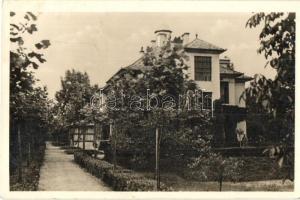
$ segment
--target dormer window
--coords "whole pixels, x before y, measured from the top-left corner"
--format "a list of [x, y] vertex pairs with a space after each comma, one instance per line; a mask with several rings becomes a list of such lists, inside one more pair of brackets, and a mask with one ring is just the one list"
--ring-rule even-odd
[[207, 56], [196, 56], [194, 57], [195, 75], [195, 80], [198, 81], [211, 81], [211, 68], [212, 66], [211, 57]]

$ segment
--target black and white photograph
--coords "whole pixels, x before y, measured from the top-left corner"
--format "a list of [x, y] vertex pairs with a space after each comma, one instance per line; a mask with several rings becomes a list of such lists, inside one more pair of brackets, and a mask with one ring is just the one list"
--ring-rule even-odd
[[1, 133], [7, 135], [7, 151], [9, 179], [8, 190], [12, 192], [42, 191], [47, 192], [102, 192], [102, 198], [113, 192], [219, 192], [269, 192], [295, 192], [295, 106], [296, 20], [297, 12], [276, 9], [270, 11], [210, 12], [152, 12], [72, 11], [23, 10], [10, 8], [5, 10], [8, 48], [1, 53], [9, 58], [8, 65], [2, 65], [9, 72], [7, 86], [7, 99], [9, 108], [6, 118], [8, 130]]

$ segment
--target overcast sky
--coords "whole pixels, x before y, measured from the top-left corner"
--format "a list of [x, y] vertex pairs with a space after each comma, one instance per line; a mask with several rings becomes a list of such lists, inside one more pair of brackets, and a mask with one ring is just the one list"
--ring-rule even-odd
[[36, 71], [36, 75], [40, 80], [39, 84], [48, 86], [50, 98], [54, 97], [55, 92], [60, 89], [60, 80], [67, 69], [74, 69], [87, 72], [93, 84], [98, 83], [101, 87], [120, 67], [125, 67], [135, 61], [139, 56], [139, 51], [142, 46], [150, 45], [150, 40], [155, 39], [154, 35], [154, 31], [158, 29], [169, 29], [173, 31], [172, 36], [179, 36], [185, 32], [190, 32], [190, 40], [193, 40], [197, 33], [199, 38], [228, 50], [220, 56], [230, 57], [237, 71], [241, 71], [248, 75], [253, 75], [256, 73], [261, 73], [269, 77], [274, 77], [274, 71], [269, 68], [264, 68], [265, 60], [262, 55], [257, 54], [257, 50], [259, 46], [258, 36], [260, 32], [260, 28], [253, 29], [245, 28], [246, 21], [253, 14], [249, 13], [133, 13], [42, 13], [38, 15], [37, 27], [39, 31], [29, 38], [26, 38], [27, 42], [32, 43], [41, 39], [49, 39], [52, 45], [43, 52], [47, 61]]

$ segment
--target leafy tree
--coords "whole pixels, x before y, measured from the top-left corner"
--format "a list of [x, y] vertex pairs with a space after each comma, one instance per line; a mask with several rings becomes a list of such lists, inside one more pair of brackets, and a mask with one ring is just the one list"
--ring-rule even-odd
[[240, 160], [239, 158], [229, 157], [225, 157], [217, 153], [210, 152], [209, 154], [203, 155], [200, 156], [194, 159], [194, 163], [193, 161], [189, 166], [192, 170], [192, 173], [194, 177], [196, 177], [201, 180], [205, 181], [209, 180], [210, 181], [217, 181], [219, 184], [219, 191], [222, 191], [222, 185], [224, 180], [236, 182], [240, 180], [241, 179], [243, 175], [241, 170], [244, 165], [244, 161]]
[[40, 66], [38, 65], [46, 61], [44, 58], [42, 53], [35, 51], [49, 48], [50, 44], [49, 40], [43, 40], [38, 43], [34, 45], [33, 49], [28, 49], [30, 48], [24, 46], [24, 42], [23, 35], [27, 33], [28, 34], [33, 34], [37, 29], [35, 22], [37, 18], [33, 13], [27, 12], [24, 16], [25, 22], [13, 23], [13, 17], [17, 14], [11, 11], [10, 15], [12, 18], [12, 22], [10, 25], [10, 40], [12, 43], [12, 47], [10, 53], [10, 89], [11, 113], [15, 119], [20, 118], [20, 115], [18, 118], [19, 109], [18, 105], [22, 106], [21, 99], [18, 95], [32, 91], [34, 84], [36, 80], [30, 68], [36, 69]]
[[14, 12], [10, 12], [11, 19], [10, 30], [10, 39], [11, 43], [10, 58], [10, 161], [11, 165], [10, 170], [11, 175], [14, 175], [16, 167], [18, 168], [18, 182], [22, 182], [22, 164], [24, 160], [24, 154], [26, 157], [29, 165], [33, 159], [38, 160], [35, 155], [39, 156], [43, 152], [39, 149], [44, 146], [45, 136], [43, 133], [47, 132], [48, 125], [47, 120], [47, 107], [48, 101], [46, 88], [36, 87], [35, 84], [38, 80], [34, 76], [34, 70], [38, 69], [39, 65], [47, 61], [43, 56], [42, 51], [50, 46], [49, 40], [43, 40], [37, 43], [31, 48], [25, 45], [24, 36], [27, 34], [31, 35], [38, 30], [35, 23], [37, 16], [30, 12], [26, 12], [24, 15], [23, 21], [19, 21], [19, 18], [15, 19], [16, 13]]
[[55, 117], [54, 121], [57, 125], [56, 134], [61, 134], [67, 132], [67, 126], [85, 119], [85, 114], [81, 110], [90, 102], [91, 98], [98, 90], [98, 85], [91, 86], [88, 74], [73, 70], [67, 70], [64, 77], [61, 81], [61, 90], [55, 93], [56, 103], [53, 108]]
[[[180, 101], [178, 97], [187, 93], [193, 96], [196, 89], [200, 90], [194, 82], [188, 79], [187, 71], [188, 67], [186, 63], [187, 58], [182, 46], [172, 46], [169, 41], [167, 45], [161, 48], [152, 48], [148, 47], [143, 57], [137, 61], [138, 68], [127, 67], [123, 73], [118, 73], [108, 84], [107, 90], [111, 91], [109, 102], [116, 98], [120, 100], [115, 107], [121, 109], [107, 109], [108, 117], [116, 123], [115, 127], [119, 127], [118, 136], [118, 149], [132, 152], [131, 161], [135, 167], [142, 167], [151, 166], [152, 157], [155, 147], [155, 129], [159, 128], [161, 132], [161, 136], [160, 141], [162, 154], [173, 160], [176, 163], [187, 163], [189, 159], [183, 156], [185, 152], [194, 151], [200, 153], [204, 151], [209, 135], [208, 131], [210, 127], [209, 121], [210, 117], [209, 112], [184, 107], [188, 102], [186, 96]], [[152, 101], [147, 101], [147, 91], [149, 96], [153, 97]], [[159, 100], [168, 99], [169, 101], [164, 103]], [[147, 109], [150, 105], [152, 109]]]
[[260, 110], [267, 113], [269, 121], [272, 121], [274, 133], [275, 131], [278, 135], [280, 139], [280, 144], [269, 150], [270, 154], [277, 157], [281, 167], [284, 162], [292, 168], [293, 168], [293, 152], [289, 151], [289, 147], [294, 145], [294, 131], [295, 115], [294, 111], [295, 107], [295, 34], [295, 30], [295, 13], [256, 13], [247, 22], [246, 26], [252, 28], [260, 25], [262, 26], [262, 30], [259, 36], [260, 44], [258, 52], [264, 55], [267, 61], [266, 66], [269, 66], [276, 70], [276, 77], [273, 79], [268, 79], [262, 75], [255, 75], [255, 79], [251, 83], [250, 87], [245, 90], [245, 97], [248, 99], [254, 99]]

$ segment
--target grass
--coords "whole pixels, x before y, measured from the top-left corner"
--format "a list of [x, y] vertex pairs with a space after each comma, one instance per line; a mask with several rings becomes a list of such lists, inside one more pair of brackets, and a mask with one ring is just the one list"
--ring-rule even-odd
[[38, 186], [39, 177], [40, 165], [34, 161], [30, 164], [30, 166], [23, 167], [23, 178], [21, 182], [19, 181], [18, 180], [18, 175], [16, 174], [11, 175], [10, 178], [10, 190], [13, 191], [36, 191]]
[[[241, 170], [241, 176], [238, 180], [238, 182], [231, 182], [230, 179], [224, 180], [222, 188], [222, 191], [294, 191], [294, 186], [293, 182], [289, 181], [282, 183], [282, 179], [287, 176], [286, 175], [288, 171], [286, 167], [279, 169], [276, 160], [272, 159], [268, 157], [256, 156], [249, 156], [245, 157], [243, 156], [238, 158], [244, 161], [244, 165]], [[202, 180], [194, 174], [192, 169], [185, 167], [183, 168], [171, 162], [161, 162], [161, 181], [176, 191], [219, 191], [219, 183], [215, 181], [209, 180]], [[155, 179], [154, 169], [145, 169], [137, 172], [146, 177], [151, 179]], [[122, 157], [118, 157], [119, 162]]]
[[[282, 180], [266, 180], [264, 181], [251, 181], [235, 182], [237, 183], [227, 181], [223, 182], [222, 191], [294, 191], [294, 186], [293, 182], [289, 181], [282, 182]], [[173, 173], [161, 173], [161, 181], [165, 183], [167, 186], [171, 187], [176, 191], [219, 191], [219, 183], [212, 181], [203, 182], [185, 179]], [[153, 172], [139, 172], [143, 175], [150, 178], [154, 178], [155, 176]]]
[[[225, 191], [293, 191], [294, 187], [293, 182], [287, 180], [283, 185], [282, 181], [287, 175], [288, 171], [288, 167], [278, 168], [277, 161], [268, 157], [254, 156], [249, 156], [247, 157], [236, 157], [244, 161], [244, 164], [241, 169], [241, 175], [237, 181], [239, 182], [233, 182], [229, 179], [225, 179], [223, 183], [222, 190]], [[203, 180], [203, 178], [197, 176], [197, 172], [196, 169], [191, 169], [187, 167], [179, 167], [169, 162], [163, 163], [162, 161], [161, 166], [161, 181], [165, 183], [167, 186], [171, 187], [176, 191], [219, 191], [219, 183], [213, 180]], [[140, 170], [138, 171], [149, 178], [155, 178], [154, 170], [148, 169]]]
[[[229, 182], [223, 182], [222, 189], [222, 191], [293, 191], [294, 186], [292, 182], [285, 182], [283, 185], [281, 180], [268, 180], [266, 181], [261, 181], [239, 182], [235, 182], [237, 183]], [[170, 184], [174, 190], [179, 191], [219, 191], [219, 183], [217, 182], [206, 182], [186, 181], [181, 181], [180, 183], [176, 183]]]
[[[279, 169], [277, 161], [268, 157], [259, 157], [251, 156], [247, 157], [233, 157], [238, 159], [244, 162], [240, 169], [239, 167], [240, 173], [238, 180], [240, 182], [258, 181], [273, 180], [280, 180], [286, 178], [289, 173], [289, 170], [287, 166], [282, 166], [284, 167], [280, 168]], [[199, 178], [198, 176], [198, 172], [195, 168], [194, 170], [187, 167], [180, 169], [174, 169], [178, 172], [182, 172], [182, 177], [188, 180], [193, 180], [197, 181], [201, 180], [201, 174]], [[231, 181], [227, 176], [227, 181]], [[210, 181], [212, 180], [207, 180]]]

